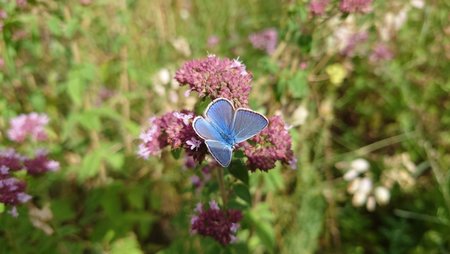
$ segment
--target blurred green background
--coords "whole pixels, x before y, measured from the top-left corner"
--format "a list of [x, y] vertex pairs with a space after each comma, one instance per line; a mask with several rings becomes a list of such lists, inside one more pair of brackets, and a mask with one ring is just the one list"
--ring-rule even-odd
[[[22, 113], [41, 112], [50, 116], [48, 149], [52, 157], [61, 163], [61, 171], [28, 181], [28, 191], [34, 200], [19, 208], [19, 218], [13, 218], [6, 213], [0, 214], [0, 253], [408, 253], [450, 253], [450, 247], [450, 1], [374, 1], [368, 12], [346, 13], [340, 10], [338, 1], [330, 1], [323, 15], [314, 15], [307, 0], [240, 0], [218, 1], [196, 0], [16, 0], [0, 0], [0, 7], [7, 15], [1, 19], [0, 62], [0, 139], [2, 148], [15, 146], [6, 136], [10, 119]], [[211, 239], [189, 234], [189, 222], [195, 203], [217, 194], [217, 185], [213, 182], [199, 194], [193, 188], [189, 178], [196, 173], [183, 168], [183, 159], [175, 159], [168, 151], [147, 161], [136, 156], [139, 134], [149, 118], [173, 110], [192, 109], [198, 100], [197, 95], [184, 96], [186, 89], [173, 81], [174, 72], [187, 60], [205, 57], [209, 54], [240, 59], [254, 75], [250, 107], [269, 114], [281, 113], [289, 126], [298, 163], [297, 171], [279, 165], [267, 173], [257, 171], [250, 174], [251, 205], [246, 208], [237, 243], [223, 248]], [[278, 31], [277, 49], [271, 54], [252, 47], [248, 35], [273, 27]], [[368, 193], [358, 193], [355, 181], [370, 181], [372, 187]], [[31, 210], [50, 208], [50, 217], [33, 216]], [[38, 144], [32, 144], [23, 151], [32, 151]], [[377, 194], [376, 187], [382, 187], [386, 191]], [[360, 174], [352, 177], [350, 171]]]

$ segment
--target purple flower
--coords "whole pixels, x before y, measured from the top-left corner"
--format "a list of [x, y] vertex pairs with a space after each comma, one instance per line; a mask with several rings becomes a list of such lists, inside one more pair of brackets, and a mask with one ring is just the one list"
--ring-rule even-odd
[[15, 171], [19, 170], [23, 168], [23, 161], [24, 157], [17, 153], [16, 153], [14, 149], [8, 149], [0, 151], [0, 167], [4, 166], [10, 170]]
[[35, 140], [42, 141], [47, 139], [47, 135], [45, 131], [44, 127], [48, 124], [49, 120], [48, 116], [45, 114], [39, 114], [34, 112], [27, 115], [26, 114], [22, 114], [10, 120], [10, 128], [8, 131], [8, 136], [10, 140], [17, 142], [22, 142], [29, 136]]
[[24, 166], [27, 171], [30, 175], [37, 176], [50, 171], [53, 172], [59, 170], [59, 162], [52, 160], [48, 159], [47, 152], [40, 150], [41, 151], [37, 151], [35, 157], [30, 159], [25, 159], [24, 162]]
[[393, 52], [390, 50], [388, 46], [382, 43], [377, 43], [379, 44], [376, 44], [371, 53], [369, 57], [369, 60], [372, 62], [379, 62], [389, 60], [391, 60], [394, 56]]
[[310, 2], [309, 9], [310, 11], [313, 15], [320, 16], [324, 14], [327, 6], [328, 6], [329, 2], [329, 0], [313, 0]]
[[196, 164], [196, 163], [193, 157], [191, 156], [185, 156], [184, 159], [184, 169], [191, 169], [195, 168]]
[[210, 207], [206, 209], [203, 208], [201, 204], [197, 206], [195, 210], [196, 214], [191, 219], [191, 232], [199, 234], [205, 236], [210, 236], [223, 245], [226, 245], [236, 240], [236, 232], [239, 227], [239, 223], [242, 219], [242, 215], [241, 211], [232, 209], [228, 210], [221, 210], [217, 204], [214, 200], [209, 203]]
[[201, 187], [202, 186], [202, 182], [199, 176], [195, 175], [191, 177], [191, 182], [193, 186], [197, 189]]
[[188, 156], [192, 156], [198, 162], [202, 161], [205, 156], [207, 151], [206, 147], [192, 128], [192, 120], [194, 116], [193, 112], [185, 110], [178, 112], [169, 112], [160, 117], [154, 117], [149, 120], [150, 127], [143, 131], [140, 136], [141, 142], [138, 153], [142, 158], [146, 159], [150, 156], [158, 155], [164, 147], [169, 146], [173, 149], [181, 148], [185, 150]]
[[0, 166], [0, 203], [7, 205], [13, 206], [11, 212], [11, 216], [17, 217], [17, 213], [15, 207], [17, 205], [28, 202], [31, 198], [31, 196], [25, 193], [26, 186], [25, 182], [13, 177], [9, 173], [9, 171], [6, 166]]
[[218, 45], [220, 41], [219, 37], [216, 35], [212, 35], [208, 37], [207, 43], [208, 47], [212, 48]]
[[26, 7], [28, 3], [27, 0], [16, 0], [16, 5], [21, 8], [22, 8]]
[[249, 37], [249, 39], [253, 47], [257, 49], [265, 50], [267, 54], [271, 55], [275, 50], [278, 42], [278, 33], [276, 29], [274, 28], [269, 28], [260, 32], [251, 34]]
[[351, 57], [352, 56], [355, 54], [355, 50], [357, 49], [357, 46], [363, 43], [367, 40], [368, 36], [367, 32], [365, 31], [359, 31], [361, 32], [357, 32], [350, 35], [347, 39], [345, 47], [343, 48], [341, 52], [343, 55]]
[[363, 13], [367, 13], [371, 11], [372, 9], [372, 0], [341, 0], [340, 5], [339, 7], [342, 12], [352, 13], [356, 13], [358, 12]]
[[218, 165], [215, 161], [210, 163], [209, 163], [204, 166], [203, 167], [200, 171], [200, 176], [196, 175], [195, 175], [191, 177], [191, 181], [194, 187], [199, 191], [211, 178], [211, 173], [214, 168], [218, 167]]
[[236, 60], [232, 60], [227, 58], [221, 59], [213, 55], [211, 55], [206, 58], [198, 60], [187, 61], [175, 74], [175, 79], [182, 85], [189, 85], [190, 90], [198, 92], [200, 97], [210, 96], [211, 100], [223, 97], [233, 101], [237, 107], [244, 107], [248, 105], [248, 98], [251, 87], [250, 83], [252, 79], [252, 75], [246, 71], [245, 65]]
[[276, 160], [288, 165], [289, 165], [295, 169], [296, 165], [296, 161], [291, 146], [291, 137], [287, 130], [286, 125], [280, 116], [274, 116], [269, 119], [269, 123], [268, 127], [255, 137], [251, 139], [256, 145], [253, 146], [248, 143], [243, 143], [244, 152], [248, 159], [247, 164], [251, 171], [258, 169], [265, 171], [269, 170], [275, 167]]

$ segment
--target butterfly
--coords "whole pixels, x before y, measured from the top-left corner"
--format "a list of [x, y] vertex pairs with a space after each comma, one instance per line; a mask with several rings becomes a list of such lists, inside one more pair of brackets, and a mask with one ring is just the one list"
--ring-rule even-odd
[[232, 152], [236, 144], [240, 143], [256, 135], [266, 128], [269, 122], [267, 118], [261, 114], [246, 108], [239, 108], [235, 110], [233, 104], [228, 100], [224, 98], [218, 98], [211, 102], [205, 110], [204, 117], [198, 115], [193, 121], [192, 126], [195, 131], [204, 141], [210, 153], [217, 162], [223, 167], [228, 167], [231, 161], [232, 156]]

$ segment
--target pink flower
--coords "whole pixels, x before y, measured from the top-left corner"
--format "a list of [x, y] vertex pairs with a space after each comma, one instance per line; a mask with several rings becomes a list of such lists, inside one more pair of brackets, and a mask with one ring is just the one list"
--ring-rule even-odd
[[383, 61], [390, 60], [394, 57], [394, 55], [390, 48], [386, 45], [382, 43], [377, 43], [379, 44], [376, 44], [371, 53], [369, 57], [369, 60], [372, 62], [379, 62]]
[[207, 43], [208, 47], [212, 48], [218, 45], [220, 41], [219, 37], [216, 35], [212, 35], [208, 37], [208, 39]]
[[329, 0], [313, 0], [310, 2], [309, 9], [310, 11], [313, 15], [320, 16], [324, 14], [327, 6], [329, 4]]
[[16, 5], [21, 8], [22, 8], [26, 7], [28, 3], [27, 0], [16, 0]]
[[45, 114], [39, 114], [34, 112], [27, 115], [26, 114], [22, 114], [10, 120], [10, 128], [8, 131], [8, 136], [10, 140], [17, 142], [23, 142], [29, 135], [33, 139], [40, 141], [47, 140], [47, 135], [45, 131], [44, 127], [48, 124], [49, 120], [48, 116]]
[[30, 175], [36, 176], [48, 172], [53, 172], [59, 170], [60, 164], [59, 166], [59, 162], [52, 160], [51, 161], [48, 157], [47, 152], [43, 151], [44, 150], [39, 150], [38, 152], [37, 150], [35, 157], [30, 159], [25, 159], [24, 162], [24, 166]]
[[27, 202], [31, 199], [31, 196], [25, 193], [26, 183], [10, 175], [9, 169], [5, 165], [0, 165], [0, 203], [7, 205], [12, 206], [10, 213], [13, 217], [17, 217], [18, 215], [17, 211], [16, 206]]
[[371, 11], [372, 9], [372, 0], [341, 0], [340, 5], [339, 7], [342, 12], [353, 13], [361, 12], [362, 13], [367, 13]]
[[279, 161], [290, 166], [294, 169], [296, 168], [296, 159], [291, 148], [291, 138], [284, 122], [280, 116], [274, 116], [269, 119], [269, 123], [268, 127], [255, 137], [250, 139], [257, 145], [253, 146], [248, 143], [243, 143], [244, 153], [248, 157], [247, 164], [251, 171], [258, 169], [265, 171], [269, 170], [275, 167], [276, 161]]
[[276, 29], [274, 28], [269, 28], [260, 32], [251, 34], [249, 37], [249, 39], [253, 47], [257, 49], [265, 50], [267, 54], [271, 55], [275, 50], [278, 42], [278, 33]]
[[23, 163], [24, 157], [17, 153], [16, 153], [14, 149], [7, 149], [5, 150], [1, 150], [0, 153], [0, 167], [3, 166], [7, 168], [9, 170], [15, 171], [19, 170], [23, 168]]
[[175, 74], [175, 79], [182, 85], [189, 85], [190, 90], [198, 92], [200, 97], [209, 96], [211, 100], [223, 97], [233, 101], [237, 107], [244, 107], [248, 105], [248, 98], [251, 88], [250, 83], [252, 79], [252, 75], [246, 71], [245, 65], [236, 60], [232, 60], [227, 58], [221, 59], [213, 55], [211, 55], [206, 58], [198, 60], [187, 61]]
[[193, 112], [185, 110], [178, 112], [169, 112], [160, 117], [154, 117], [149, 120], [150, 126], [140, 134], [141, 143], [139, 147], [138, 155], [145, 159], [152, 155], [153, 156], [159, 154], [164, 147], [169, 146], [173, 149], [181, 148], [185, 150], [188, 156], [192, 156], [197, 161], [202, 161], [206, 154], [207, 150], [205, 145], [199, 141], [199, 138], [192, 127], [192, 120], [194, 116]]
[[238, 210], [228, 209], [230, 210], [221, 210], [217, 204], [213, 199], [209, 204], [210, 208], [204, 209], [201, 204], [195, 208], [196, 215], [191, 218], [191, 232], [199, 234], [205, 236], [209, 236], [211, 237], [223, 245], [226, 245], [236, 241], [236, 237], [235, 235], [239, 227], [239, 223], [242, 219], [242, 213]]
[[366, 31], [361, 31], [352, 34], [347, 38], [345, 47], [343, 49], [341, 52], [343, 55], [348, 56], [350, 57], [354, 55], [356, 50], [358, 46], [366, 41], [368, 37], [368, 35]]

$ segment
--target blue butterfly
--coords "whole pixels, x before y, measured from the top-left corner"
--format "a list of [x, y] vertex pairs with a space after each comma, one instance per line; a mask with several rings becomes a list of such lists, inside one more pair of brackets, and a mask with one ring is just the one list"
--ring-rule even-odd
[[193, 128], [198, 135], [205, 140], [205, 143], [210, 153], [217, 162], [223, 167], [228, 167], [231, 161], [232, 155], [232, 151], [235, 145], [244, 141], [256, 135], [260, 132], [267, 126], [269, 122], [266, 117], [261, 114], [246, 108], [239, 108], [235, 110], [231, 102], [224, 98], [218, 98], [209, 104], [204, 113], [204, 117], [198, 115], [193, 121]]

